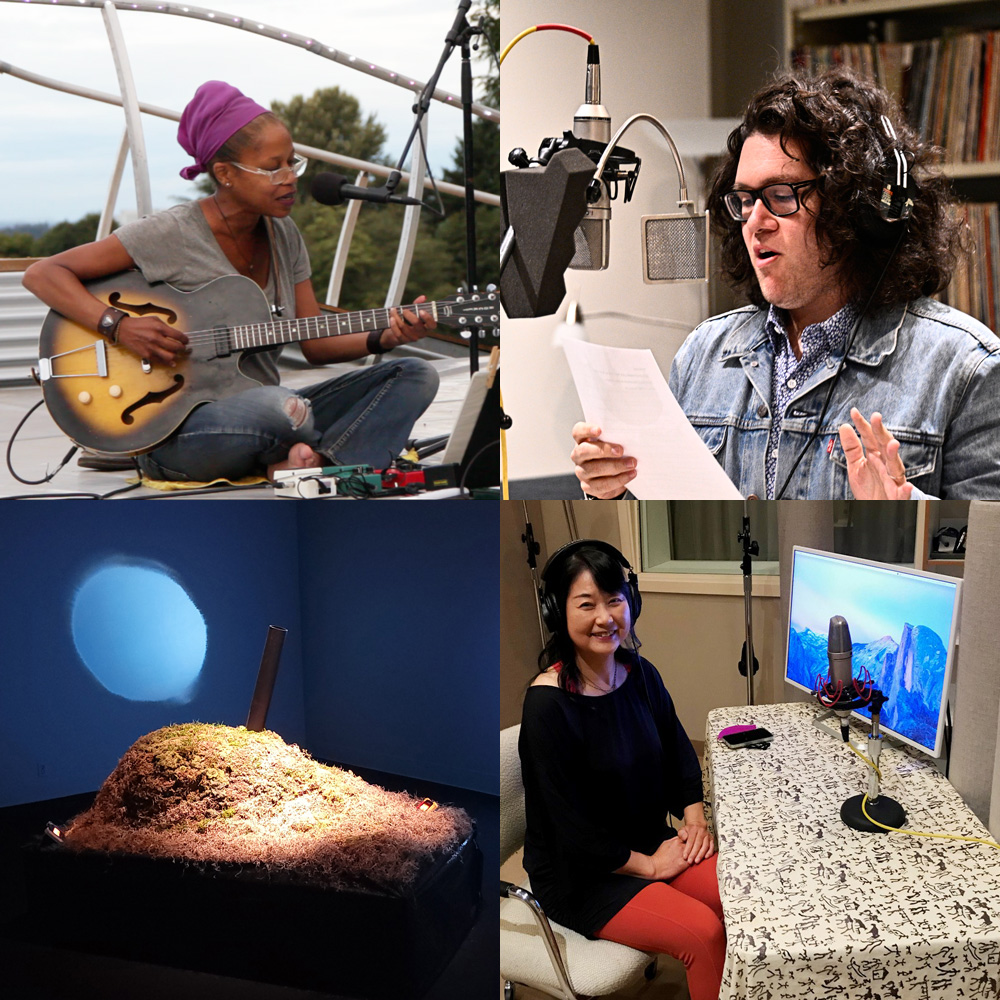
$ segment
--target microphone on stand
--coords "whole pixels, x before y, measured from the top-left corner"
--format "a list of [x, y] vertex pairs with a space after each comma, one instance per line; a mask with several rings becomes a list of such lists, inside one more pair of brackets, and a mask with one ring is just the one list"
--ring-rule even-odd
[[[872, 766], [869, 776], [867, 794], [850, 797], [842, 805], [840, 814], [844, 823], [856, 830], [868, 832], [884, 832], [885, 827], [900, 828], [905, 821], [905, 810], [896, 800], [880, 794], [878, 764], [884, 738], [879, 730], [881, 709], [888, 699], [873, 683], [867, 669], [863, 667], [865, 680], [853, 677], [852, 644], [848, 623], [843, 616], [837, 615], [830, 618], [828, 636], [828, 654], [829, 674], [825, 682], [819, 674], [816, 679], [815, 693], [820, 703], [839, 717], [842, 740], [849, 744], [849, 717], [852, 711], [868, 706], [872, 713], [871, 730], [868, 740], [869, 762]], [[820, 718], [813, 723], [823, 731], [830, 733]]]
[[310, 190], [312, 195], [319, 203], [330, 206], [340, 205], [347, 200], [358, 200], [385, 204], [422, 205], [422, 201], [407, 196], [394, 194], [395, 184], [372, 188], [349, 184], [345, 176], [329, 172], [316, 174], [312, 182]]
[[[569, 265], [572, 269], [601, 270], [608, 268], [610, 244], [611, 199], [607, 183], [602, 181], [600, 195], [595, 201], [589, 202], [583, 219], [574, 233], [575, 253]], [[574, 115], [573, 134], [578, 139], [606, 146], [610, 139], [611, 118], [601, 101], [599, 45], [589, 44], [584, 101]]]
[[841, 735], [844, 742], [849, 742], [849, 718], [855, 697], [853, 686], [853, 655], [851, 639], [848, 623], [842, 616], [837, 615], [830, 618], [828, 634], [828, 645], [829, 683], [836, 686], [839, 691], [837, 702], [843, 702], [849, 693], [852, 702], [852, 707], [841, 708], [835, 706], [833, 709], [840, 722]]

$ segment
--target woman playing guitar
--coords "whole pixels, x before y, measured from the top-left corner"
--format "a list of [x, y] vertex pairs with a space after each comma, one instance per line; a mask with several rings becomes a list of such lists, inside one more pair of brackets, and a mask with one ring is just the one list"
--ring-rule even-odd
[[[68, 320], [103, 334], [110, 344], [120, 345], [142, 360], [144, 370], [180, 367], [191, 352], [187, 333], [169, 324], [166, 310], [122, 311], [95, 297], [83, 284], [137, 267], [148, 282], [166, 282], [186, 293], [224, 275], [241, 274], [261, 287], [274, 316], [289, 319], [321, 315], [311, 284], [308, 254], [300, 232], [289, 217], [305, 160], [295, 154], [290, 133], [278, 118], [227, 84], [214, 80], [200, 86], [181, 117], [177, 140], [196, 162], [180, 172], [188, 180], [205, 171], [216, 184], [215, 194], [127, 224], [106, 238], [35, 263], [25, 273], [24, 286]], [[415, 421], [434, 398], [438, 382], [437, 372], [421, 359], [392, 359], [294, 392], [278, 385], [277, 346], [243, 352], [239, 371], [262, 384], [197, 405], [170, 436], [137, 458], [143, 473], [153, 479], [192, 480], [230, 479], [288, 468], [364, 464], [382, 468], [401, 451]], [[385, 329], [305, 340], [301, 351], [312, 364], [341, 362], [381, 353], [423, 336], [437, 324], [429, 314], [395, 308]]]

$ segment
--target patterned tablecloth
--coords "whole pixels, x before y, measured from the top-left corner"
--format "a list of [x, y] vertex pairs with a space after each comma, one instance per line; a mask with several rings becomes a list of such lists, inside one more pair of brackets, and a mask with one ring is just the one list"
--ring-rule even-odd
[[[854, 831], [839, 819], [843, 800], [867, 790], [868, 769], [841, 741], [822, 734], [811, 723], [819, 706], [798, 703], [712, 710], [706, 730], [706, 767], [719, 849], [718, 871], [728, 942], [721, 997], [725, 1000], [802, 1000], [820, 998], [871, 1000], [981, 1000], [1000, 996], [1000, 849], [966, 842]], [[989, 834], [949, 782], [918, 753], [886, 747], [881, 755], [882, 791], [904, 805], [909, 829], [989, 838]], [[776, 739], [768, 750], [730, 750], [716, 740], [721, 728], [751, 722], [769, 729]], [[852, 722], [853, 745], [865, 748], [864, 731]]]

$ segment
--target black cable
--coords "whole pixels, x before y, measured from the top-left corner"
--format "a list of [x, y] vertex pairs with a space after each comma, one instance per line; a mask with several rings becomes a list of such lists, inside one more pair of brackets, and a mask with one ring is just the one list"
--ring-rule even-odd
[[15, 428], [8, 442], [6, 453], [6, 462], [8, 470], [15, 479], [25, 485], [37, 485], [49, 482], [69, 461], [79, 448], [74, 444], [55, 471], [38, 480], [28, 480], [17, 474], [12, 465], [11, 458], [12, 448], [17, 435], [28, 419], [44, 402], [44, 397], [30, 408]]
[[952, 722], [950, 708], [950, 699], [946, 703], [946, 723], [944, 736], [945, 736], [946, 755], [945, 778], [949, 778], [950, 766], [951, 745], [952, 729]]
[[864, 307], [860, 312], [850, 332], [844, 353], [832, 380], [816, 425], [809, 438], [799, 453], [781, 488], [773, 499], [781, 500], [794, 473], [806, 453], [818, 436], [834, 390], [838, 382], [862, 321], [865, 317], [907, 231], [904, 225]]
[[427, 152], [422, 129], [418, 129], [418, 134], [427, 177], [431, 181], [432, 190], [437, 200], [438, 207], [436, 208], [425, 202], [421, 201], [422, 207], [426, 208], [440, 218], [445, 218], [446, 214], [444, 208], [442, 199], [439, 191], [427, 156]]
[[493, 446], [499, 447], [499, 438], [489, 442], [478, 451], [474, 455], [467, 464], [459, 485], [460, 492], [465, 490], [465, 482], [469, 472], [477, 459], [486, 451]]
[[238, 485], [233, 484], [185, 490], [177, 490], [152, 494], [134, 498], [138, 500], [149, 500], [178, 499], [186, 496], [211, 494], [262, 489], [272, 487], [273, 483], [269, 482]]

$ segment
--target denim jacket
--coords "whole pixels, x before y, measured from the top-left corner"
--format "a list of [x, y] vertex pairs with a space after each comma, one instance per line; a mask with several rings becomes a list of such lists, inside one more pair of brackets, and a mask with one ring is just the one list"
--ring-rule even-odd
[[[783, 497], [790, 499], [835, 499], [852, 497], [838, 427], [850, 421], [849, 409], [855, 405], [867, 419], [877, 410], [900, 443], [900, 454], [916, 496], [1000, 499], [1000, 339], [978, 321], [933, 299], [924, 298], [884, 309], [863, 320], [832, 397], [819, 434], [802, 459]], [[688, 337], [676, 355], [670, 373], [669, 385], [690, 421], [742, 494], [765, 497], [765, 452], [771, 428], [771, 376], [775, 353], [764, 325], [768, 311], [749, 306], [706, 320]], [[778, 443], [776, 485], [779, 489], [813, 429], [842, 355], [841, 347], [789, 398]]]

